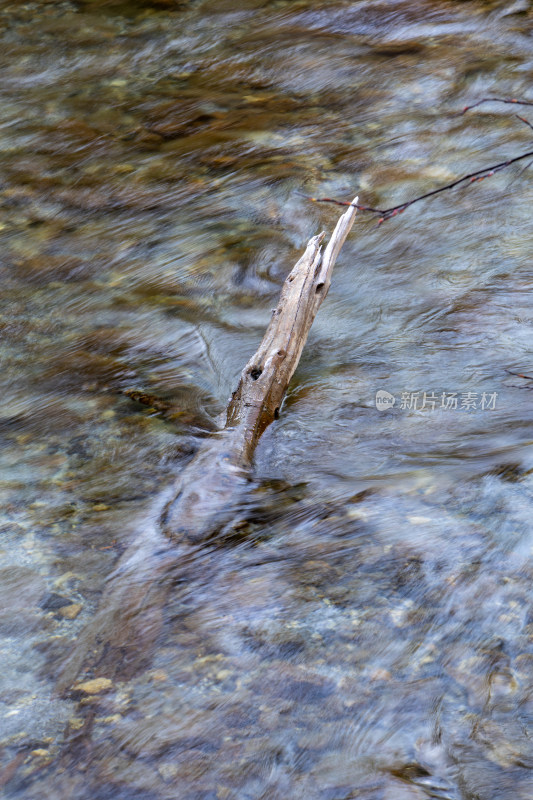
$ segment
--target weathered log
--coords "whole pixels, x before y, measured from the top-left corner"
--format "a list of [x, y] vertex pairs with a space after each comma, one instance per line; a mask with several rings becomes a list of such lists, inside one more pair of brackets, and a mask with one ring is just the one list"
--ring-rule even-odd
[[310, 239], [305, 252], [285, 280], [279, 301], [259, 348], [243, 369], [237, 389], [233, 394], [221, 422], [221, 430], [213, 434], [181, 475], [161, 516], [162, 531], [172, 539], [197, 543], [218, 533], [230, 524], [246, 492], [253, 454], [260, 437], [268, 425], [277, 417], [288, 386], [296, 368], [316, 314], [329, 289], [332, 271], [338, 255], [355, 219], [357, 197], [340, 218], [323, 255], [321, 249], [324, 232]]
[[314, 318], [329, 289], [333, 265], [355, 219], [356, 207], [350, 207], [340, 218], [323, 256], [320, 251], [324, 233], [310, 239], [305, 252], [285, 281], [278, 304], [259, 348], [242, 371], [239, 383], [220, 422], [219, 429], [210, 435], [163, 500], [158, 501], [158, 526], [147, 525], [122, 555], [111, 577], [94, 619], [81, 634], [74, 650], [64, 663], [57, 679], [59, 692], [67, 691], [82, 670], [109, 677], [129, 678], [149, 662], [163, 622], [163, 610], [172, 584], [187, 574], [204, 542], [229, 528], [245, 504], [249, 486], [253, 453], [261, 434], [277, 416], [291, 378], [296, 368]]

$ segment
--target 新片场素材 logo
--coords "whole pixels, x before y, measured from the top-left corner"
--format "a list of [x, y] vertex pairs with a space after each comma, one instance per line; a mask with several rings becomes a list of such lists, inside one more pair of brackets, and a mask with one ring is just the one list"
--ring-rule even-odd
[[[461, 392], [456, 391], [452, 392], [416, 391], [412, 392], [402, 391], [399, 397], [398, 409], [402, 411], [422, 411], [453, 410], [465, 412], [486, 411], [495, 411], [498, 392], [476, 391], [469, 390]], [[378, 411], [384, 411], [393, 407], [396, 402], [395, 396], [386, 390], [377, 390], [375, 397], [375, 405]]]

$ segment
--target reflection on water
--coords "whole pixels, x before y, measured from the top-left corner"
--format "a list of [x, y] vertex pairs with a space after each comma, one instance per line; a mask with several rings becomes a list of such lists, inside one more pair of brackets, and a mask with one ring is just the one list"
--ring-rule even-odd
[[[309, 236], [334, 225], [338, 209], [311, 205], [297, 192], [344, 197], [386, 207], [530, 147], [530, 131], [503, 106], [484, 106], [469, 115], [456, 116], [465, 103], [485, 95], [529, 97], [532, 68], [530, 2], [350, 1], [143, 2], [38, 0], [0, 5], [2, 45], [1, 199], [2, 267], [2, 539], [0, 543], [0, 783], [10, 798], [67, 797], [127, 800], [301, 798], [307, 800], [525, 800], [531, 796], [532, 621], [529, 599], [532, 577], [531, 380], [508, 372], [531, 375], [530, 179], [517, 168], [467, 190], [446, 193], [379, 227], [361, 214], [346, 244], [280, 417], [260, 442], [248, 517], [227, 546], [202, 547], [180, 565], [166, 549], [144, 562], [157, 536], [151, 515], [158, 497], [206, 435], [264, 329], [282, 281]], [[152, 636], [130, 638], [119, 600], [130, 596], [127, 581], [109, 609], [99, 603], [119, 556], [133, 540], [141, 543], [131, 593], [161, 573], [172, 590], [163, 603], [153, 594]], [[92, 662], [89, 634], [107, 613], [113, 624], [116, 670]], [[59, 694], [55, 687], [75, 644], [88, 652], [74, 689]], [[381, 388], [397, 398], [392, 410], [378, 412], [373, 399]], [[442, 394], [458, 393], [459, 409], [439, 407]], [[467, 392], [475, 393], [477, 408], [459, 407]], [[494, 409], [480, 408], [482, 395], [497, 395]], [[440, 400], [421, 409], [424, 393]]]

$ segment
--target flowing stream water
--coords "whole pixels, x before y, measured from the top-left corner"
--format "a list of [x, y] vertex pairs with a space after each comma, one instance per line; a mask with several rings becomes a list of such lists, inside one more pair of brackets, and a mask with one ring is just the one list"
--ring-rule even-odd
[[[249, 513], [230, 539], [200, 547], [174, 581], [149, 638], [131, 636], [113, 674], [90, 660], [102, 611], [111, 615], [117, 636], [122, 626], [120, 594], [108, 601], [120, 553], [140, 542], [134, 593], [150, 577], [155, 504], [207, 435], [262, 336], [284, 279], [311, 235], [333, 228], [341, 208], [311, 203], [304, 195], [331, 196], [385, 208], [533, 148], [533, 133], [513, 112], [533, 120], [527, 108], [488, 103], [460, 116], [462, 106], [486, 96], [533, 99], [533, 10], [529, 1], [359, 0], [2, 1], [0, 6], [1, 316], [2, 337], [0, 607], [0, 790], [15, 800], [465, 800], [530, 800], [533, 794], [533, 617], [530, 598], [533, 579], [533, 378], [532, 345], [532, 179], [523, 162], [479, 184], [445, 192], [378, 226], [376, 218], [360, 212], [335, 268], [331, 290], [319, 312], [278, 421], [267, 430], [257, 449]], [[65, 665], [76, 651], [84, 654], [73, 682], [60, 683]], [[394, 396], [394, 406], [380, 410], [374, 398], [380, 389]]]

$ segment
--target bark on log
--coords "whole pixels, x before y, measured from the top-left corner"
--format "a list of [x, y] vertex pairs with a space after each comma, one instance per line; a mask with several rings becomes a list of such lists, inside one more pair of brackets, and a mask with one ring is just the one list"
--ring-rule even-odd
[[237, 389], [233, 394], [221, 423], [221, 430], [213, 434], [176, 482], [171, 499], [165, 507], [161, 516], [161, 528], [170, 539], [198, 543], [219, 533], [233, 518], [246, 491], [253, 454], [260, 437], [268, 425], [277, 417], [289, 383], [296, 368], [316, 314], [329, 289], [332, 271], [338, 255], [355, 219], [357, 198], [340, 218], [323, 255], [321, 249], [324, 232], [310, 239], [305, 252], [288, 276], [283, 286], [280, 299], [259, 348], [243, 369]]

